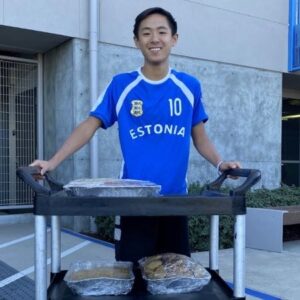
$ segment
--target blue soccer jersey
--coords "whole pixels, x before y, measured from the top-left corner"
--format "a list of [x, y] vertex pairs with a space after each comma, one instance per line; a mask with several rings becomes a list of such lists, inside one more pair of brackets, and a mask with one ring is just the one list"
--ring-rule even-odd
[[187, 193], [186, 175], [188, 166], [191, 130], [193, 126], [208, 119], [201, 100], [201, 89], [199, 81], [190, 75], [170, 69], [168, 75], [160, 81], [152, 81], [143, 76], [141, 70], [117, 75], [100, 96], [97, 103], [89, 115], [101, 120], [104, 128], [108, 128], [117, 121], [119, 126], [119, 137], [124, 161], [122, 178], [149, 180], [162, 186], [161, 194], [183, 194]]

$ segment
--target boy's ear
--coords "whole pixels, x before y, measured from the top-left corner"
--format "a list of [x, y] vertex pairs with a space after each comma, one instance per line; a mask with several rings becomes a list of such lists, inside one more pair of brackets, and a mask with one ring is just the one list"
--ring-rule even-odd
[[178, 33], [177, 33], [172, 36], [173, 40], [173, 46], [175, 46], [178, 40], [178, 36], [179, 38]]
[[137, 48], [141, 48], [139, 46], [139, 42], [137, 37], [135, 36], [133, 37], [135, 45]]

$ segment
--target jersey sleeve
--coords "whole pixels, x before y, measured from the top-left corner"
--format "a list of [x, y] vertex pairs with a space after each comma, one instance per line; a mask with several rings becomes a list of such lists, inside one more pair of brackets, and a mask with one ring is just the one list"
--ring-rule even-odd
[[199, 81], [197, 81], [196, 85], [195, 83], [194, 96], [194, 102], [193, 115], [192, 126], [194, 126], [201, 122], [205, 122], [204, 123], [208, 120], [208, 116], [205, 110], [202, 100], [202, 95], [201, 86]]
[[116, 110], [116, 103], [114, 95], [114, 80], [112, 80], [99, 97], [96, 103], [92, 109], [89, 115], [99, 119], [101, 120], [103, 125], [102, 125], [105, 129], [113, 125], [117, 119]]

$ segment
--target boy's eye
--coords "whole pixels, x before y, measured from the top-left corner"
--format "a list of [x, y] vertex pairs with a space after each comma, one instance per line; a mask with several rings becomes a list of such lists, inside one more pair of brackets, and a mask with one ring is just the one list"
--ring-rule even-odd
[[166, 32], [165, 31], [161, 31], [160, 34], [166, 34]]
[[149, 32], [145, 32], [141, 35], [146, 36], [150, 35], [150, 33]]

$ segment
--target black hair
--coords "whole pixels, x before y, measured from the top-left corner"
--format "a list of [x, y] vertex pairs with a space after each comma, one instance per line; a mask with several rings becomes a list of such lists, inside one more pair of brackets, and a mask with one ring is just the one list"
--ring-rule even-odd
[[172, 35], [176, 34], [177, 32], [177, 23], [171, 13], [162, 8], [158, 7], [154, 7], [145, 10], [142, 12], [136, 17], [134, 26], [133, 31], [135, 37], [138, 38], [138, 33], [141, 22], [149, 16], [153, 14], [158, 14], [162, 15], [166, 17], [168, 22], [171, 29]]

